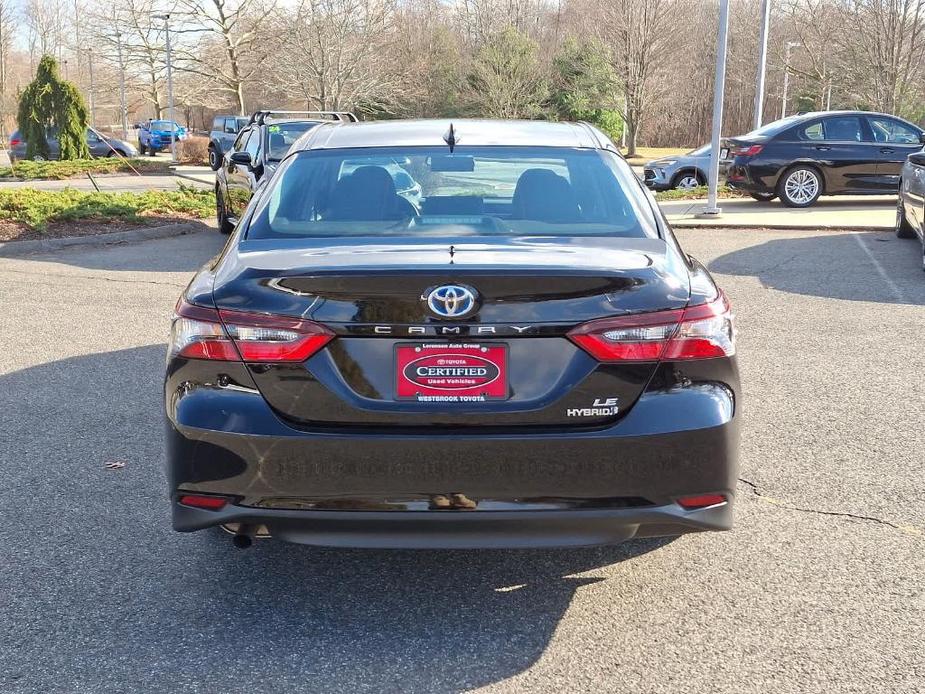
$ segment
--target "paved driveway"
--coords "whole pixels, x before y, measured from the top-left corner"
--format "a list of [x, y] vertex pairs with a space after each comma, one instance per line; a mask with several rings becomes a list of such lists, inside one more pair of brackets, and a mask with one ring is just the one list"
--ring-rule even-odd
[[[264, 541], [241, 553], [219, 532], [181, 535], [169, 531], [162, 450], [160, 389], [165, 333], [171, 307], [194, 267], [219, 250], [220, 238], [212, 233], [28, 259], [0, 259], [0, 548], [0, 692], [214, 692], [499, 691], [724, 692], [922, 692], [925, 675], [922, 634], [925, 626], [925, 464], [923, 364], [925, 283], [915, 244], [879, 234], [689, 230], [680, 235], [688, 250], [708, 262], [727, 288], [738, 312], [745, 401], [745, 434], [736, 531], [586, 551], [502, 552], [400, 552], [321, 550]], [[122, 470], [106, 470], [106, 462], [125, 462]]]

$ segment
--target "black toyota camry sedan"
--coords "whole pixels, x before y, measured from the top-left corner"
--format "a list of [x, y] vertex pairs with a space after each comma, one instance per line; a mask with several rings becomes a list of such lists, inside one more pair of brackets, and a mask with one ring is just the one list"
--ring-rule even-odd
[[[317, 125], [298, 141], [243, 213], [223, 252], [195, 276], [176, 304], [165, 383], [169, 479], [174, 529], [187, 532], [222, 525], [241, 547], [262, 536], [315, 545], [412, 548], [575, 546], [614, 543], [630, 538], [730, 529], [737, 472], [740, 398], [731, 307], [704, 267], [682, 251], [657, 206], [605, 135], [585, 124], [459, 120]], [[385, 161], [397, 161], [422, 187], [413, 200], [399, 194]]]
[[909, 155], [920, 150], [925, 142], [925, 134], [919, 127], [891, 115], [856, 111], [832, 111], [797, 114], [768, 124], [746, 135], [721, 141], [727, 168], [727, 182], [730, 187], [748, 192], [756, 199], [766, 201], [779, 197], [783, 204], [792, 207], [809, 207], [822, 195], [894, 194], [898, 191], [902, 167]]

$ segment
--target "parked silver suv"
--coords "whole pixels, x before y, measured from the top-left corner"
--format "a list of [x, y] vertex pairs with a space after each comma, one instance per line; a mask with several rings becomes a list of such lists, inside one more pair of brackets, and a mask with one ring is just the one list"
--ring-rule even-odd
[[708, 143], [683, 155], [664, 157], [644, 164], [644, 182], [647, 187], [657, 191], [667, 190], [676, 188], [683, 189], [690, 189], [699, 186], [706, 185], [710, 156], [710, 144]]

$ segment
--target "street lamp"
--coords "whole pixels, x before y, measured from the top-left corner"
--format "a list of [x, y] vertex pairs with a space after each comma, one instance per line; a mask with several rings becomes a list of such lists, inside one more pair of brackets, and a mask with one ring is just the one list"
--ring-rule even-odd
[[722, 121], [724, 101], [724, 92], [729, 15], [729, 0], [720, 0], [719, 26], [717, 43], [711, 142], [711, 151], [708, 178], [708, 200], [707, 205], [702, 214], [706, 216], [718, 216], [722, 210], [717, 206], [717, 193], [719, 174], [720, 141], [722, 128]]
[[786, 112], [788, 95], [789, 79], [790, 63], [791, 49], [795, 47], [800, 47], [802, 43], [789, 41], [786, 44], [785, 54], [784, 77], [781, 110], [781, 118], [786, 117]]
[[166, 60], [168, 91], [168, 108], [169, 118], [171, 122], [170, 134], [171, 142], [171, 153], [172, 163], [176, 163], [176, 157], [175, 134], [176, 123], [174, 115], [174, 106], [172, 76], [172, 62], [169, 23], [170, 13], [152, 15], [154, 19], [159, 19], [163, 20], [165, 25], [166, 45]]
[[89, 101], [90, 119], [92, 127], [96, 127], [95, 114], [95, 107], [94, 96], [95, 88], [93, 64], [93, 52], [92, 48], [87, 48], [89, 67], [90, 88], [89, 91]]
[[118, 61], [120, 72], [120, 100], [121, 118], [122, 136], [124, 140], [128, 138], [126, 98], [125, 83], [125, 68], [123, 60], [121, 36], [121, 32], [116, 31], [118, 57]]
[[761, 11], [761, 18], [758, 67], [757, 71], [755, 104], [754, 107], [754, 130], [761, 127], [763, 118], [764, 98], [768, 43], [770, 8], [770, 0], [762, 0]]

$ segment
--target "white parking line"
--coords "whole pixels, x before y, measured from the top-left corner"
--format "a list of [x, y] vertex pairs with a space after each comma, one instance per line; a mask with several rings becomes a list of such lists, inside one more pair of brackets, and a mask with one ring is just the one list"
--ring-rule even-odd
[[855, 238], [859, 245], [874, 265], [877, 271], [888, 287], [896, 300], [901, 303], [908, 303], [901, 289], [893, 280], [882, 265], [867, 246], [861, 239], [863, 232], [851, 232], [851, 235]]

